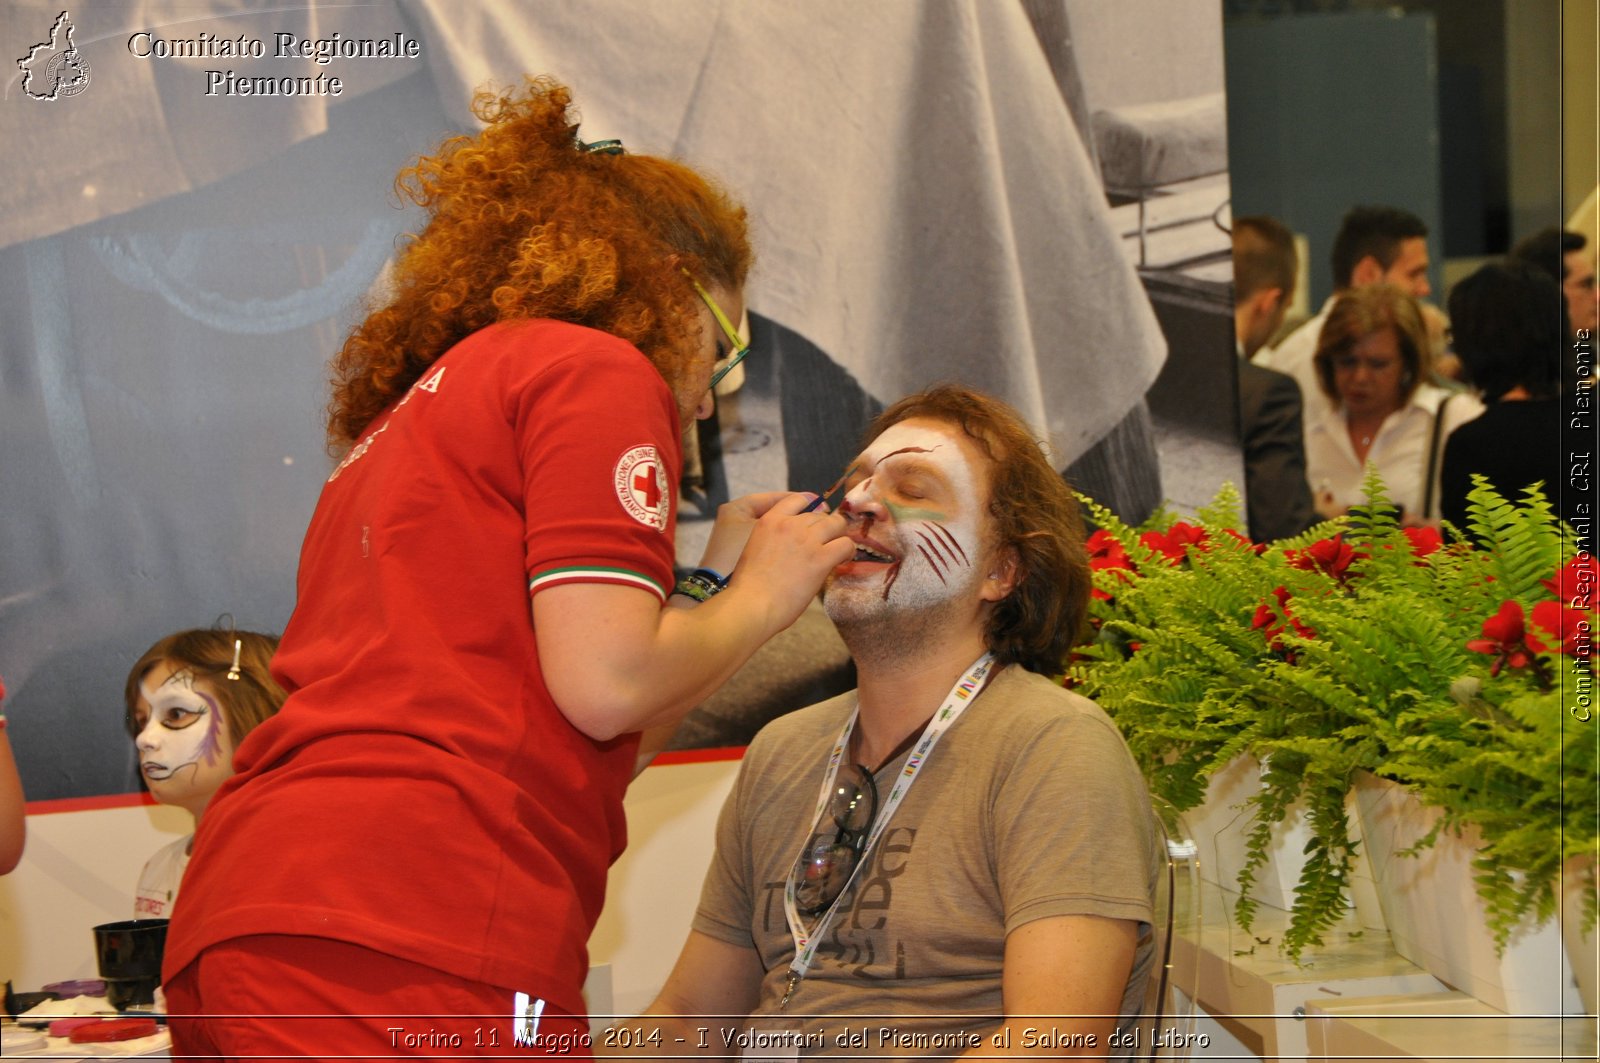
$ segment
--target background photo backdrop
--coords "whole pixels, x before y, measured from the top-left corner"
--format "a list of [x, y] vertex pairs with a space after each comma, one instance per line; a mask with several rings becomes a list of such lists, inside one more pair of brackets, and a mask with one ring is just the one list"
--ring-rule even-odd
[[[323, 449], [324, 370], [399, 238], [420, 220], [391, 191], [397, 169], [450, 134], [474, 128], [468, 106], [474, 87], [549, 72], [573, 87], [587, 139], [620, 138], [633, 150], [681, 156], [719, 176], [752, 210], [759, 261], [748, 292], [758, 342], [744, 396], [724, 402], [726, 454], [711, 440], [707, 487], [684, 508], [685, 539], [720, 489], [819, 488], [837, 475], [872, 410], [934, 380], [956, 378], [1007, 397], [1050, 437], [1061, 467], [1137, 516], [1163, 498], [1145, 396], [1169, 356], [1147, 285], [1163, 263], [1138, 271], [1131, 198], [1107, 198], [1090, 124], [1101, 109], [1214, 96], [1210, 151], [1223, 165], [1221, 19], [1215, 0], [1107, 5], [1081, 0], [934, 0], [866, 5], [830, 0], [804, 5], [695, 0], [257, 5], [226, 2], [100, 3], [69, 9], [70, 36], [51, 41], [62, 7], [26, 0], [0, 10], [7, 56], [25, 57], [41, 42], [72, 55], [83, 83], [49, 101], [18, 71], [0, 86], [0, 471], [0, 671], [24, 784], [32, 801], [136, 791], [135, 758], [119, 722], [125, 668], [157, 636], [229, 615], [239, 627], [280, 631], [291, 611], [298, 544], [331, 460]], [[277, 36], [416, 41], [415, 57], [313, 60], [277, 55]], [[248, 97], [222, 94], [217, 69], [242, 77], [340, 78], [340, 96]], [[1227, 174], [1204, 173], [1187, 258], [1216, 260], [1227, 239], [1211, 218], [1227, 201]], [[157, 42], [262, 40], [264, 57], [165, 57]], [[1212, 328], [1196, 345], [1215, 354], [1223, 426], [1232, 423], [1227, 335]], [[1225, 283], [1212, 279], [1202, 316], [1221, 327]], [[742, 707], [789, 673], [764, 666]], [[813, 645], [802, 630], [794, 670], [813, 671]], [[714, 725], [696, 743], [743, 741]], [[775, 712], [812, 699], [803, 682]]]

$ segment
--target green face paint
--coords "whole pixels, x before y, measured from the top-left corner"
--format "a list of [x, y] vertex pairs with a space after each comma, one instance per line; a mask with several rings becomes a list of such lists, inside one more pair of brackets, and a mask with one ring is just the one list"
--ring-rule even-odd
[[885, 500], [883, 504], [897, 524], [904, 524], [915, 521], [927, 521], [946, 522], [951, 519], [946, 513], [939, 511], [898, 505], [892, 502]]

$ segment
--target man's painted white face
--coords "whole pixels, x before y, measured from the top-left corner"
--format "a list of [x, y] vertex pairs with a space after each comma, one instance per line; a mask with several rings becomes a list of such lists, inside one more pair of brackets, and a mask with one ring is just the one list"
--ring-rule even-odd
[[949, 602], [972, 590], [983, 562], [982, 495], [987, 490], [980, 452], [959, 428], [934, 420], [914, 418], [893, 425], [874, 440], [857, 459], [839, 512], [849, 519], [848, 533], [858, 546], [855, 557], [836, 568], [826, 584], [824, 603], [834, 620], [862, 618], [886, 603], [894, 611], [914, 610]]
[[162, 803], [185, 807], [198, 816], [222, 782], [232, 775], [233, 746], [225, 718], [207, 681], [198, 679], [188, 667], [165, 660], [153, 667], [140, 684], [140, 700], [135, 708], [136, 743], [142, 773], [154, 797]]

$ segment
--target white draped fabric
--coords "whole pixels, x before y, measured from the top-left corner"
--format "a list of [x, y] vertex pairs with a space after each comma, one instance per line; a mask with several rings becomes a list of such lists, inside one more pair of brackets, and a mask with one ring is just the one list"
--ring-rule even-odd
[[[431, 2], [234, 10], [228, 3], [107, 5], [83, 10], [75, 43], [91, 59], [92, 86], [78, 97], [32, 107], [13, 91], [0, 117], [12, 178], [0, 185], [0, 245], [44, 236], [209, 184], [328, 129], [328, 108], [426, 66], [445, 112], [463, 129], [471, 126], [467, 105], [475, 85], [515, 83], [525, 72], [550, 72], [574, 87], [590, 139], [617, 136], [638, 150], [672, 154], [707, 167], [747, 202], [756, 221], [760, 264], [750, 292], [751, 308], [803, 334], [831, 355], [875, 396], [888, 401], [933, 379], [957, 378], [1000, 394], [1049, 432], [1064, 465], [1079, 456], [1129, 411], [1158, 373], [1165, 347], [1136, 277], [1119, 252], [1100, 187], [1049, 65], [1020, 4], [971, 0], [865, 4], [844, 0], [791, 4], [720, 0], [485, 0], [469, 5]], [[333, 60], [324, 67], [272, 57], [273, 36], [384, 38], [398, 29], [420, 39], [420, 60]], [[243, 74], [338, 73], [345, 95], [263, 99], [206, 97], [205, 70], [226, 66]], [[269, 55], [260, 60], [135, 58], [128, 39], [151, 26], [170, 37], [246, 35], [266, 41]], [[7, 10], [8, 40], [48, 28], [58, 8], [29, 0]]]
[[[390, 181], [407, 158], [472, 125], [467, 106], [474, 86], [548, 72], [574, 88], [586, 139], [621, 138], [631, 150], [678, 155], [720, 176], [755, 218], [758, 262], [748, 293], [751, 309], [808, 338], [881, 402], [940, 379], [957, 379], [1004, 396], [1049, 434], [1064, 467], [1134, 409], [1160, 369], [1166, 349], [1147, 299], [1114, 234], [1101, 189], [1050, 64], [1020, 1], [501, 0], [269, 5], [232, 0], [110, 1], [72, 6], [73, 41], [89, 77], [80, 93], [51, 100], [29, 98], [14, 61], [0, 100], [0, 481], [0, 658], [16, 740], [39, 751], [27, 781], [34, 796], [101, 791], [131, 763], [104, 722], [126, 663], [159, 634], [231, 611], [242, 624], [280, 628], [291, 604], [295, 552], [326, 468], [319, 423], [325, 365], [396, 238], [417, 220], [394, 202]], [[278, 33], [301, 40], [415, 38], [417, 59], [277, 58]], [[340, 78], [343, 94], [263, 98], [217, 94], [213, 69], [244, 77]], [[48, 38], [62, 7], [46, 0], [11, 0], [0, 13], [11, 60]], [[200, 40], [261, 39], [264, 57], [141, 57], [159, 41]], [[68, 723], [95, 720], [96, 747], [51, 754], [43, 720]], [[1071, 15], [1085, 0], [1057, 0]]]

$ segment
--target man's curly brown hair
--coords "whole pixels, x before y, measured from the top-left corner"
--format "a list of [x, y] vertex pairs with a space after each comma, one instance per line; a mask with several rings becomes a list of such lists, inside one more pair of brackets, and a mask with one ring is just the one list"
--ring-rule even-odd
[[751, 260], [745, 211], [710, 180], [678, 162], [646, 155], [590, 153], [579, 150], [570, 91], [550, 78], [529, 78], [520, 92], [479, 92], [473, 111], [487, 127], [475, 136], [454, 137], [398, 175], [398, 193], [425, 208], [430, 220], [404, 247], [393, 269], [391, 294], [352, 332], [333, 362], [328, 437], [333, 448], [347, 447], [442, 354], [469, 334], [500, 321], [546, 317], [591, 327], [630, 341], [647, 356], [681, 399], [681, 387], [700, 343], [700, 303], [684, 271], [705, 286], [742, 289]]
[[956, 385], [942, 384], [900, 400], [880, 414], [869, 427], [862, 449], [895, 423], [918, 417], [958, 426], [991, 459], [988, 513], [993, 522], [994, 546], [1015, 550], [1019, 571], [1014, 591], [994, 606], [985, 631], [985, 642], [1000, 663], [1017, 663], [1027, 670], [1047, 675], [1058, 674], [1083, 625], [1091, 584], [1080, 505], [1065, 480], [1052, 466], [1041, 443], [1009, 405], [982, 392]]

